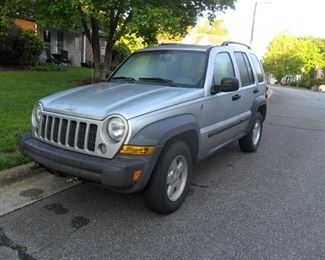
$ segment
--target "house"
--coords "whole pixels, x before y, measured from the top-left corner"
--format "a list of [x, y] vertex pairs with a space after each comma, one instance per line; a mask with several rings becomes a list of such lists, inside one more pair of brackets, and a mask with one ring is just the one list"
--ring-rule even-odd
[[32, 30], [36, 32], [37, 28], [37, 25], [35, 20], [25, 19], [15, 18], [14, 21], [15, 24], [26, 30]]
[[81, 64], [91, 60], [92, 58], [90, 45], [84, 33], [71, 31], [62, 30], [55, 28], [39, 28], [35, 20], [23, 19], [19, 18], [15, 18], [14, 21], [16, 25], [21, 27], [27, 30], [34, 30], [44, 43], [44, 50], [40, 56], [40, 62], [44, 64], [50, 55], [61, 55], [62, 51], [68, 51], [68, 58], [73, 66], [80, 66]]
[[314, 77], [316, 78], [314, 79], [324, 79], [325, 81], [325, 68], [317, 68], [315, 71]]
[[72, 65], [79, 66], [83, 60], [84, 43], [85, 37], [83, 34], [84, 33], [67, 31], [53, 28], [48, 28], [44, 29], [39, 29], [38, 33], [40, 37], [44, 43], [44, 50], [40, 57], [40, 61], [45, 63], [49, 56], [50, 55], [61, 54], [62, 51], [68, 51], [68, 59], [70, 60]]
[[324, 85], [325, 79], [325, 68], [318, 68], [315, 70], [314, 77], [317, 80], [319, 80], [318, 85], [317, 83], [314, 87], [314, 89], [322, 92], [325, 92], [325, 83]]

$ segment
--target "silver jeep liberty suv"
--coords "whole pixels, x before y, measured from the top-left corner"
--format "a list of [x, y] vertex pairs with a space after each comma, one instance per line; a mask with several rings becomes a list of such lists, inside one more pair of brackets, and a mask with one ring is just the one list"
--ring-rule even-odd
[[262, 133], [262, 125], [266, 115], [266, 84], [263, 69], [258, 59], [248, 46], [233, 42], [226, 42], [218, 46], [202, 46], [178, 44], [163, 44], [156, 47], [139, 50], [131, 55], [111, 74], [106, 82], [74, 88], [43, 98], [36, 103], [32, 115], [32, 132], [20, 134], [20, 146], [21, 152], [53, 173], [59, 173], [65, 176], [73, 176], [102, 184], [116, 191], [128, 193], [142, 191], [145, 203], [151, 210], [163, 214], [168, 214], [178, 209], [183, 202], [188, 189], [192, 172], [192, 164], [208, 156], [228, 143], [238, 140], [241, 151], [254, 152], [258, 148]]

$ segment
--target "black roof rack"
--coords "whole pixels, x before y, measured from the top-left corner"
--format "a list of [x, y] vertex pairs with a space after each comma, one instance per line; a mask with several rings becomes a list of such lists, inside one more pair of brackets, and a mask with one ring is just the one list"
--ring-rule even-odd
[[221, 46], [227, 46], [231, 44], [235, 44], [244, 46], [248, 48], [249, 49], [250, 49], [252, 48], [248, 45], [244, 44], [240, 42], [232, 41], [226, 41], [222, 43]]

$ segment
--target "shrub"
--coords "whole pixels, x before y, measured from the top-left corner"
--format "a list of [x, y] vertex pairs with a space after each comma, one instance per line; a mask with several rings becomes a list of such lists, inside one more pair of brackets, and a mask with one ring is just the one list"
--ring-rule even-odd
[[21, 55], [20, 50], [22, 49], [22, 45], [21, 32], [16, 26], [9, 26], [6, 24], [0, 23], [0, 64], [5, 65], [12, 65], [16, 64], [16, 66], [19, 62], [19, 59]]
[[8, 26], [7, 24], [0, 23], [0, 65], [13, 65], [32, 66], [36, 64], [41, 53], [43, 49], [43, 43], [37, 36], [33, 31], [27, 31], [20, 28], [15, 25]]
[[42, 41], [37, 37], [33, 31], [22, 30], [23, 41], [22, 52], [19, 60], [19, 64], [25, 66], [31, 66], [35, 65], [38, 61], [41, 53], [44, 47]]
[[297, 87], [298, 85], [298, 81], [295, 81], [291, 83], [290, 86]]
[[325, 79], [314, 79], [313, 81], [313, 85], [325, 85]]
[[312, 80], [309, 78], [302, 78], [301, 80], [297, 81], [297, 85], [295, 86], [298, 86], [302, 88], [311, 89], [313, 85]]

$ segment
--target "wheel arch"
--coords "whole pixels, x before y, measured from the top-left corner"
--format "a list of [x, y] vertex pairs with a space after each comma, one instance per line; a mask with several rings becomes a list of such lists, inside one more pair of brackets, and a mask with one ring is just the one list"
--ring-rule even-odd
[[151, 124], [146, 126], [139, 131], [129, 142], [129, 143], [141, 145], [165, 145], [176, 140], [180, 140], [187, 144], [191, 150], [193, 161], [196, 161], [199, 153], [200, 145], [199, 125], [196, 117], [190, 114], [185, 114], [172, 117], [157, 121]]
[[263, 123], [265, 121], [267, 110], [267, 106], [265, 96], [261, 95], [262, 96], [258, 96], [254, 101], [251, 108], [251, 113], [252, 115], [249, 123], [245, 132], [248, 133], [251, 129], [255, 119], [257, 113], [261, 113], [263, 119]]
[[266, 118], [267, 108], [266, 104], [262, 104], [258, 107], [257, 112], [258, 112], [262, 115], [263, 121], [264, 122]]

